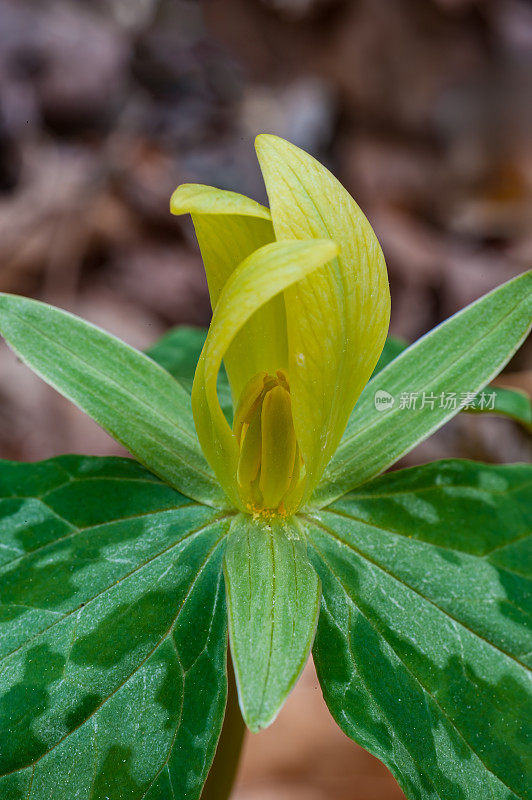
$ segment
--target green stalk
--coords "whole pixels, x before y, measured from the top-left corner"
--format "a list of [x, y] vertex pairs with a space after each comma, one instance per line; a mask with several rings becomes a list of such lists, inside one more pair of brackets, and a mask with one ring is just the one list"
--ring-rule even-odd
[[201, 796], [201, 800], [226, 800], [230, 796], [237, 771], [244, 735], [245, 727], [240, 710], [236, 685], [231, 657], [228, 655], [228, 692], [226, 710], [222, 730], [213, 763], [211, 768]]

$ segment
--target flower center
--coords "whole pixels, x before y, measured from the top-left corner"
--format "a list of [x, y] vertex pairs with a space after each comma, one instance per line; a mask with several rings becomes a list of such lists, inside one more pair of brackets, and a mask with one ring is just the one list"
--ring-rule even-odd
[[287, 373], [279, 369], [274, 376], [264, 372], [257, 373], [248, 383], [242, 393], [234, 416], [233, 431], [240, 448], [237, 476], [238, 487], [243, 502], [250, 512], [288, 514], [295, 510], [302, 497], [304, 485], [304, 467], [296, 437], [292, 415], [290, 390]]

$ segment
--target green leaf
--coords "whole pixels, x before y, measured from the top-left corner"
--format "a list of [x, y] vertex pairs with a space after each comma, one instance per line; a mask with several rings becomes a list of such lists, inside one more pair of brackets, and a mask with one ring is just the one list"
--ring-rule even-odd
[[524, 465], [490, 466], [464, 461], [444, 461], [382, 476], [327, 508], [308, 514], [309, 553], [323, 584], [323, 603], [313, 652], [325, 699], [336, 721], [348, 735], [376, 755], [389, 767], [411, 800], [469, 800], [531, 798], [527, 774], [530, 752], [527, 742], [531, 719], [529, 671], [532, 636], [530, 630], [530, 565], [532, 468]]
[[196, 368], [207, 334], [207, 329], [185, 325], [181, 325], [171, 329], [145, 351], [148, 356], [162, 367], [184, 386], [190, 394]]
[[0, 332], [18, 356], [45, 381], [77, 405], [120, 442], [142, 463], [172, 486], [193, 499], [215, 506], [224, 506], [227, 501], [203, 455], [195, 432], [188, 394], [169, 374], [146, 356], [107, 333], [72, 315], [43, 303], [17, 296], [0, 294]]
[[[532, 270], [497, 288], [449, 319], [413, 344], [368, 383], [352, 415], [339, 447], [325, 471], [323, 478], [312, 499], [312, 505], [324, 506], [353, 488], [386, 469], [460, 411], [460, 402], [453, 409], [440, 402], [441, 394], [455, 393], [459, 401], [462, 393], [476, 394], [501, 370], [526, 337], [532, 322]], [[374, 406], [377, 391], [393, 398], [393, 405], [380, 410]], [[416, 409], [402, 407], [403, 395], [417, 395]], [[422, 397], [433, 400], [423, 405]]]
[[0, 463], [0, 776], [0, 796], [12, 800], [73, 800], [157, 800], [198, 798], [213, 756], [222, 723], [226, 694], [226, 616], [222, 569], [223, 541], [230, 521], [211, 508], [192, 503], [129, 459], [66, 456], [35, 464]]
[[[177, 326], [169, 331], [146, 351], [147, 355], [167, 371], [190, 393], [196, 368], [207, 334], [206, 329], [189, 326]], [[217, 379], [217, 391], [221, 407], [228, 422], [232, 425], [233, 409], [230, 389], [223, 363]]]
[[[532, 424], [532, 405], [530, 397], [525, 393], [520, 391], [499, 386], [490, 386], [476, 396], [478, 397], [471, 406], [463, 410], [468, 413], [489, 413], [496, 414], [508, 417], [519, 423], [530, 431]], [[480, 405], [481, 402], [486, 405]]]
[[[465, 413], [490, 413], [509, 417], [529, 430], [532, 424], [532, 404], [529, 396], [525, 393], [516, 389], [491, 385], [483, 392], [479, 392], [471, 406], [462, 408]], [[399, 337], [389, 336], [373, 373], [372, 377], [383, 369], [409, 347], [408, 343]], [[352, 413], [357, 413], [356, 408]]]
[[240, 515], [234, 519], [229, 536], [224, 565], [227, 593], [230, 641], [242, 713], [249, 728], [255, 732], [269, 725], [275, 718], [306, 663], [315, 633], [320, 597], [319, 581], [308, 560], [305, 543], [296, 522], [273, 519], [269, 522]]

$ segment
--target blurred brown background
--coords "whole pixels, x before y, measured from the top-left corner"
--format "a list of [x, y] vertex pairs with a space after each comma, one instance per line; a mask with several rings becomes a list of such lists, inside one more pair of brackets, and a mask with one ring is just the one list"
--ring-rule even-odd
[[[191, 225], [168, 215], [168, 199], [175, 186], [183, 181], [204, 182], [266, 199], [251, 144], [258, 131], [276, 132], [315, 154], [335, 172], [365, 210], [383, 245], [389, 268], [392, 293], [392, 332], [412, 340], [492, 287], [530, 267], [532, 253], [532, 4], [524, 0], [74, 0], [0, 0], [0, 290], [35, 296], [74, 311], [142, 348], [172, 326], [183, 322], [206, 325], [210, 306]], [[322, 800], [394, 800], [402, 796], [386, 769], [343, 736], [328, 716], [310, 666], [274, 727], [248, 740], [235, 796], [239, 800]], [[104, 433], [37, 380], [2, 346], [0, 350], [0, 458], [34, 460], [67, 451], [106, 454], [120, 452]], [[530, 445], [513, 422], [464, 414], [410, 456], [409, 464], [450, 455], [493, 461], [524, 460]], [[532, 388], [530, 352], [522, 349], [499, 380], [506, 385]]]

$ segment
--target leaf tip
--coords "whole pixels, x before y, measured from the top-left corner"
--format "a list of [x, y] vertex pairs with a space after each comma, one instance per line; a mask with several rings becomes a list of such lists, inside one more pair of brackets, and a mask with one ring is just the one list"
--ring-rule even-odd
[[242, 715], [245, 723], [250, 732], [254, 734], [260, 733], [267, 728], [274, 722], [278, 715], [279, 710], [278, 708], [273, 711], [267, 708], [266, 713], [257, 714], [255, 708], [249, 712], [241, 707]]

